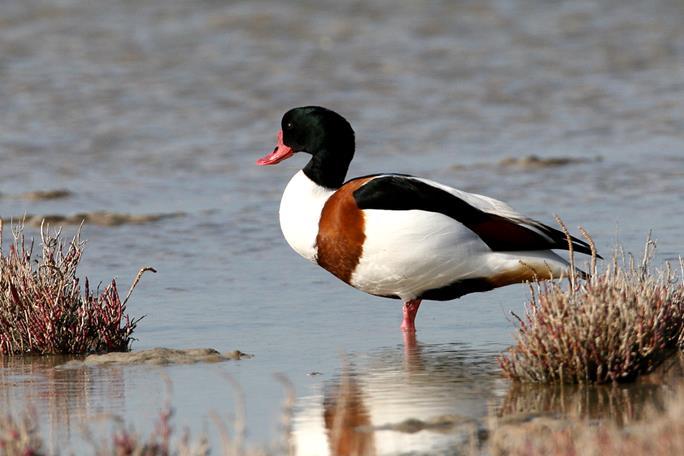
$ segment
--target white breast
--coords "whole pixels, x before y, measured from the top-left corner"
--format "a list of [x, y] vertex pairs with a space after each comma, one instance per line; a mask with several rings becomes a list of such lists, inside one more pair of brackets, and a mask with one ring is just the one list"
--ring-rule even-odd
[[325, 203], [334, 191], [322, 187], [316, 184], [307, 177], [303, 171], [299, 171], [289, 182], [282, 196], [279, 213], [281, 229], [288, 244], [299, 254], [312, 262], [316, 262], [316, 240], [321, 212]]

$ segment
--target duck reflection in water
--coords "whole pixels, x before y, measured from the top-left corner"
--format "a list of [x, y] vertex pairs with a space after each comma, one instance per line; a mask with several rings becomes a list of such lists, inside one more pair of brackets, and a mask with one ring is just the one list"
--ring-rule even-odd
[[[405, 334], [404, 343], [392, 348], [385, 348], [362, 359], [346, 362], [339, 377], [325, 384], [321, 410], [321, 402], [309, 402], [312, 408], [302, 411], [295, 427], [298, 454], [373, 455], [431, 451], [455, 451], [467, 441], [476, 429], [477, 418], [487, 413], [487, 396], [491, 396], [499, 379], [494, 359], [488, 352], [486, 356], [461, 344], [424, 345], [417, 341], [414, 334]], [[325, 440], [314, 437], [316, 433], [325, 435]]]
[[364, 402], [363, 396], [358, 381], [347, 371], [341, 378], [339, 383], [330, 387], [330, 391], [325, 395], [323, 404], [325, 428], [331, 454], [342, 456], [367, 455], [375, 455], [374, 435], [369, 411]]
[[422, 344], [415, 340], [415, 335], [406, 335], [403, 344], [364, 355], [350, 357], [339, 376], [325, 385], [323, 397], [304, 399], [294, 432], [298, 454], [369, 455], [416, 453], [460, 454], [475, 451], [487, 442], [495, 445], [502, 437], [527, 432], [537, 416], [561, 425], [568, 419], [610, 420], [619, 425], [626, 425], [642, 419], [647, 404], [661, 409], [674, 388], [675, 379], [680, 378], [684, 363], [684, 357], [663, 367], [660, 371], [632, 385], [577, 386], [567, 385], [523, 385], [509, 382], [501, 377], [496, 361], [497, 353], [473, 349], [465, 344]]

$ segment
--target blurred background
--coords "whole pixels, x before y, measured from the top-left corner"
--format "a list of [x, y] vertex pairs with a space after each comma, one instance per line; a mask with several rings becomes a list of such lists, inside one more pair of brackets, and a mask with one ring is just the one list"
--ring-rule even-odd
[[[293, 2], [198, 0], [5, 0], [0, 3], [0, 215], [5, 220], [51, 215], [54, 225], [88, 219], [82, 234], [89, 241], [81, 273], [96, 283], [116, 277], [125, 288], [142, 264], [155, 266], [160, 273], [144, 277], [128, 307], [133, 316], [148, 315], [137, 328], [135, 348], [204, 346], [255, 353], [255, 359], [218, 367], [186, 366], [152, 369], [95, 370], [86, 375], [54, 375], [52, 367], [22, 363], [3, 366], [2, 409], [35, 404], [54, 448], [81, 445], [77, 423], [104, 412], [119, 415], [142, 430], [149, 429], [165, 397], [162, 374], [172, 378], [178, 423], [199, 431], [207, 427], [207, 412], [221, 404], [231, 411], [232, 395], [220, 372], [229, 371], [244, 386], [250, 440], [268, 441], [276, 431], [283, 389], [270, 375], [282, 371], [294, 382], [298, 397], [297, 425], [317, 455], [325, 445], [322, 396], [339, 371], [341, 352], [350, 357], [361, 383], [376, 386], [379, 373], [393, 378], [397, 387], [367, 388], [366, 394], [394, 407], [379, 414], [374, 424], [449, 410], [478, 420], [505, 397], [508, 384], [499, 378], [495, 355], [513, 342], [509, 310], [520, 312], [529, 292], [519, 285], [446, 303], [427, 303], [421, 311], [418, 338], [427, 357], [423, 376], [410, 397], [396, 396], [405, 375], [398, 303], [353, 291], [288, 250], [277, 223], [278, 200], [289, 178], [306, 163], [301, 156], [265, 170], [253, 162], [272, 150], [282, 114], [293, 106], [320, 104], [344, 114], [356, 130], [357, 152], [350, 176], [386, 171], [415, 174], [507, 201], [515, 208], [548, 224], [558, 212], [575, 233], [578, 224], [587, 228], [604, 254], [620, 240], [628, 251], [640, 252], [649, 229], [658, 241], [657, 262], [681, 256], [684, 191], [684, 2], [677, 0], [542, 1], [538, 0]], [[415, 450], [454, 444], [417, 433]], [[475, 380], [486, 388], [455, 387]], [[59, 407], [45, 397], [66, 397]]]

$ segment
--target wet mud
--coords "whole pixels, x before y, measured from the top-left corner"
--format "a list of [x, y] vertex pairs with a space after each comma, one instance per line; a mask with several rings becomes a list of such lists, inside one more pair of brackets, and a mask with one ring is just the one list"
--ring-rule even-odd
[[506, 171], [511, 170], [532, 172], [547, 169], [563, 167], [567, 166], [602, 162], [603, 158], [599, 156], [593, 157], [575, 157], [565, 156], [545, 157], [531, 154], [518, 157], [506, 157], [499, 160], [494, 163], [477, 163], [469, 165], [454, 164], [450, 168], [455, 171], [484, 170], [488, 169], [493, 170]]
[[41, 201], [61, 199], [70, 198], [73, 194], [69, 190], [63, 189], [57, 189], [53, 190], [41, 190], [24, 192], [16, 195], [0, 193], [0, 199], [17, 199], [31, 201]]
[[547, 168], [551, 168], [584, 163], [601, 162], [601, 157], [589, 158], [563, 157], [542, 157], [535, 155], [528, 155], [521, 157], [510, 157], [502, 159], [497, 163], [497, 166], [503, 168], [511, 168], [523, 170], [537, 170]]
[[118, 352], [103, 354], [95, 354], [87, 356], [84, 360], [72, 360], [58, 367], [63, 368], [77, 368], [85, 366], [130, 365], [140, 364], [155, 365], [208, 363], [224, 362], [224, 361], [248, 359], [253, 357], [238, 350], [234, 351], [222, 353], [214, 349], [208, 348], [186, 349], [155, 348], [145, 350], [129, 352]]
[[173, 218], [183, 217], [185, 214], [181, 212], [158, 214], [132, 214], [102, 211], [79, 213], [71, 215], [54, 214], [40, 215], [29, 214], [5, 219], [6, 222], [22, 222], [26, 225], [30, 226], [39, 227], [43, 223], [54, 225], [78, 225], [82, 223], [94, 225], [114, 227], [115, 226], [147, 224]]

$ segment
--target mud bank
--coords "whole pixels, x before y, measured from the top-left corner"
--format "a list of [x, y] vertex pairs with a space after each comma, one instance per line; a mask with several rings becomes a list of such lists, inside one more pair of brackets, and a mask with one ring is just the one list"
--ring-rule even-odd
[[28, 214], [25, 216], [21, 216], [4, 219], [6, 223], [7, 221], [22, 222], [26, 225], [39, 227], [43, 221], [50, 224], [57, 225], [77, 225], [83, 223], [102, 226], [114, 226], [144, 224], [172, 218], [182, 217], [186, 214], [181, 212], [158, 214], [132, 214], [103, 211], [95, 211], [97, 212], [77, 213], [72, 215], [54, 214], [40, 215]]
[[208, 363], [214, 363], [235, 360], [248, 359], [253, 357], [238, 350], [230, 352], [222, 353], [214, 349], [208, 348], [184, 349], [154, 348], [145, 350], [130, 352], [119, 352], [103, 354], [96, 354], [87, 356], [84, 360], [72, 360], [58, 367], [63, 368], [77, 368], [87, 366], [128, 365], [142, 364], [153, 365], [186, 364], [191, 364], [203, 362]]
[[73, 196], [71, 191], [64, 189], [56, 189], [52, 190], [45, 190], [31, 191], [13, 195], [0, 193], [0, 198], [7, 199], [18, 199], [32, 201], [41, 201], [67, 198]]
[[453, 171], [459, 171], [483, 169], [527, 171], [535, 171], [552, 168], [591, 163], [597, 163], [603, 161], [603, 157], [599, 156], [589, 158], [583, 157], [568, 157], [564, 156], [548, 157], [541, 157], [537, 155], [532, 154], [519, 157], [506, 157], [494, 163], [477, 163], [470, 165], [463, 165], [457, 164], [450, 166]]

